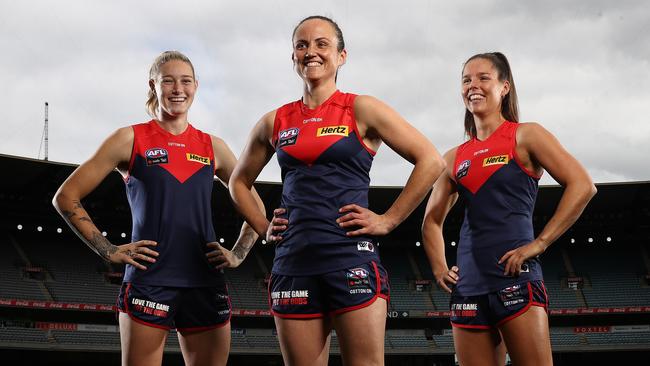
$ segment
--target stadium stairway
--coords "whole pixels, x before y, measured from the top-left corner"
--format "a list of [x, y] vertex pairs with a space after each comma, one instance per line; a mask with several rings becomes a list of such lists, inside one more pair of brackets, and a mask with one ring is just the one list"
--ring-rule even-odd
[[[567, 273], [569, 277], [575, 277], [576, 275], [574, 268], [569, 255], [563, 246], [561, 251], [564, 265]], [[587, 302], [583, 292], [580, 288], [574, 291], [579, 304], [583, 307], [587, 307]]]
[[[411, 270], [414, 275], [416, 280], [422, 280], [423, 278], [418, 265], [411, 251], [407, 251], [407, 257]], [[430, 291], [426, 291], [427, 295], [425, 298], [425, 303], [431, 307], [432, 309], [437, 310], [433, 300], [432, 300]]]
[[[20, 257], [25, 266], [32, 267], [33, 265], [29, 258], [18, 242], [11, 234], [7, 234], [9, 238], [9, 241], [12, 245]], [[42, 281], [34, 281], [37, 286], [46, 300], [50, 301], [54, 300], [53, 296]]]

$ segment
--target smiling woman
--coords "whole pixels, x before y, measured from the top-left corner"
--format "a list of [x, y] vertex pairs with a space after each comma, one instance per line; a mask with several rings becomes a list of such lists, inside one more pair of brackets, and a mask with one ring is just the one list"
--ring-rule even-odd
[[[160, 365], [168, 329], [176, 328], [186, 365], [226, 365], [230, 346], [230, 305], [222, 268], [237, 267], [246, 256], [258, 236], [245, 224], [232, 251], [223, 248], [216, 240], [212, 218], [211, 195], [215, 175], [226, 185], [237, 160], [224, 141], [194, 128], [188, 121], [188, 113], [198, 86], [192, 64], [186, 56], [176, 51], [166, 51], [156, 58], [150, 70], [149, 94], [146, 106], [153, 120], [119, 129], [102, 144], [97, 153], [73, 172], [56, 193], [53, 202], [58, 211], [82, 240], [106, 261], [126, 264], [125, 276], [117, 301], [118, 306], [123, 365]], [[100, 233], [80, 201], [98, 186], [115, 167], [123, 175], [132, 212], [133, 230], [131, 243], [116, 246]], [[258, 196], [253, 193], [258, 204], [263, 208]]]
[[[515, 365], [552, 365], [547, 313], [548, 303], [539, 256], [575, 222], [595, 192], [590, 176], [578, 161], [570, 155], [550, 133], [536, 123], [519, 123], [516, 89], [508, 61], [503, 54], [495, 52], [472, 56], [464, 64], [461, 80], [461, 96], [465, 106], [465, 130], [470, 140], [450, 150], [444, 156], [447, 162], [446, 172], [435, 184], [427, 206], [422, 229], [425, 249], [438, 285], [452, 294], [450, 306], [455, 349], [461, 365], [503, 365], [504, 343]], [[538, 236], [534, 235], [532, 217], [540, 177], [545, 169], [566, 188], [556, 211]], [[456, 264], [449, 268], [446, 262], [442, 229], [445, 218], [460, 194], [466, 202], [466, 213], [461, 230]]]
[[[327, 365], [331, 329], [336, 329], [344, 364], [383, 364], [385, 325], [389, 289], [386, 271], [380, 263], [376, 237], [389, 233], [417, 207], [445, 165], [434, 147], [426, 138], [391, 108], [373, 97], [346, 93], [337, 90], [336, 81], [339, 68], [345, 64], [347, 57], [342, 31], [335, 22], [323, 16], [310, 16], [299, 22], [292, 34], [292, 60], [295, 72], [303, 81], [302, 99], [285, 105], [266, 114], [255, 126], [235, 170], [229, 187], [235, 204], [258, 234], [266, 236], [266, 240], [277, 244], [269, 290], [269, 296], [284, 360], [287, 365]], [[368, 209], [369, 172], [374, 155], [383, 141], [415, 166], [401, 195], [384, 214], [376, 214]], [[282, 200], [270, 223], [257, 209], [249, 188], [275, 152], [282, 170], [283, 184]]]

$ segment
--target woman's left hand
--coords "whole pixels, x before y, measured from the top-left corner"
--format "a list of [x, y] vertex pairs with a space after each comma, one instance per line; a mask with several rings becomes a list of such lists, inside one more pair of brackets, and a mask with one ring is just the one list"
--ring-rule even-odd
[[236, 268], [241, 264], [242, 260], [236, 255], [229, 250], [223, 247], [217, 242], [211, 242], [206, 245], [213, 251], [208, 252], [206, 256], [209, 262], [213, 264], [217, 270], [225, 268]]
[[350, 204], [340, 208], [338, 213], [345, 214], [335, 221], [343, 228], [354, 228], [354, 230], [347, 232], [347, 236], [356, 236], [363, 235], [380, 236], [385, 235], [392, 231], [396, 225], [387, 217], [384, 215], [379, 215], [368, 209], [355, 204]]
[[504, 275], [509, 276], [519, 276], [522, 269], [522, 265], [525, 261], [538, 255], [545, 251], [545, 247], [539, 240], [535, 240], [525, 245], [509, 251], [502, 256], [498, 263], [499, 264], [505, 263]]

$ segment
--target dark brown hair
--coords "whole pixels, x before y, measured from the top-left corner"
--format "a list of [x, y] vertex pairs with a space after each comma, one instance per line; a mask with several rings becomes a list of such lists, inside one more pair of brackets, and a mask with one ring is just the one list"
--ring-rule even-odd
[[[510, 85], [510, 90], [504, 97], [501, 104], [501, 113], [506, 120], [513, 122], [519, 122], [518, 100], [515, 86], [510, 66], [506, 56], [499, 52], [485, 53], [477, 54], [469, 58], [463, 65], [463, 71], [468, 62], [480, 58], [485, 59], [491, 62], [497, 71], [499, 81], [503, 82], [507, 80]], [[475, 122], [472, 114], [467, 108], [465, 112], [464, 125], [466, 134], [471, 138], [475, 137], [477, 133]]]
[[314, 15], [305, 18], [300, 21], [296, 26], [293, 31], [292, 36], [292, 44], [293, 42], [293, 38], [295, 35], [298, 27], [308, 20], [317, 19], [325, 21], [329, 23], [334, 28], [337, 39], [337, 49], [339, 53], [345, 49], [345, 43], [343, 35], [341, 30], [337, 23], [330, 18], [324, 16], [318, 15]]

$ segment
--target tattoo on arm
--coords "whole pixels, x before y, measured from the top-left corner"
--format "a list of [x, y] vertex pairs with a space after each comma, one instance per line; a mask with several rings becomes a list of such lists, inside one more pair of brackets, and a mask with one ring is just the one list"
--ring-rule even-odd
[[114, 245], [109, 242], [101, 233], [97, 232], [93, 232], [92, 238], [88, 240], [89, 246], [99, 255], [106, 260], [109, 260], [110, 256], [116, 252], [118, 248]]
[[247, 229], [242, 230], [240, 237], [237, 242], [237, 245], [233, 248], [232, 253], [238, 258], [243, 261], [253, 246], [255, 242], [257, 234], [249, 227]]
[[62, 212], [68, 220], [71, 220], [76, 214], [77, 213], [65, 210], [62, 210]]

